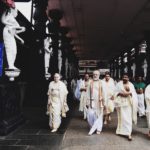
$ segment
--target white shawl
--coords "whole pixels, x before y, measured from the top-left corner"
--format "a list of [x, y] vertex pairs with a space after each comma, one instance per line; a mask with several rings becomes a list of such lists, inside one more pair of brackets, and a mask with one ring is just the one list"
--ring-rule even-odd
[[[59, 95], [61, 103], [62, 114], [67, 112], [69, 109], [67, 103], [67, 97], [68, 91], [65, 84], [61, 81], [60, 80], [58, 84], [60, 85], [58, 86], [60, 93], [59, 91], [60, 94]], [[48, 93], [49, 97], [49, 101], [51, 96], [51, 91], [53, 88], [54, 81], [52, 81], [51, 83], [50, 81]]]

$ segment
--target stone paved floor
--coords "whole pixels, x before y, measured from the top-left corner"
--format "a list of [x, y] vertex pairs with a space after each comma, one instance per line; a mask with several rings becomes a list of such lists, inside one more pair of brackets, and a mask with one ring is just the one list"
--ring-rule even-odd
[[51, 133], [48, 124], [48, 116], [45, 115], [45, 108], [27, 108], [23, 110], [26, 117], [28, 119], [25, 124], [15, 131], [7, 136], [3, 137], [0, 137], [0, 150], [60, 150], [60, 146], [63, 138], [63, 136], [66, 130], [67, 126], [69, 122], [69, 117], [68, 119], [64, 119], [62, 124], [58, 132], [56, 133]]
[[0, 150], [130, 150], [128, 149], [135, 150], [150, 150], [150, 139], [148, 139], [146, 135], [148, 131], [145, 118], [140, 118], [138, 121], [138, 127], [134, 127], [133, 136], [134, 140], [131, 142], [128, 141], [127, 138], [115, 135], [117, 121], [116, 112], [112, 116], [112, 121], [110, 125], [104, 126], [103, 131], [100, 135], [96, 135], [88, 136], [87, 134], [89, 130], [87, 122], [82, 119], [81, 115], [77, 110], [72, 117], [70, 122], [71, 114], [68, 119], [63, 120], [63, 122], [58, 132], [56, 133], [51, 133], [48, 126], [48, 118], [45, 114], [45, 109], [41, 108], [42, 109], [36, 108], [26, 108], [24, 114], [28, 119], [26, 123], [18, 129], [9, 135], [4, 137], [0, 137]]
[[77, 112], [74, 117], [71, 121], [67, 130], [64, 136], [62, 144], [62, 150], [142, 150], [150, 150], [150, 139], [148, 139], [146, 134], [147, 134], [148, 131], [146, 123], [146, 118], [142, 118], [138, 119], [138, 126], [133, 128], [133, 141], [129, 142], [126, 137], [118, 136], [115, 133], [117, 122], [117, 117], [115, 112], [112, 116], [112, 122], [108, 125], [103, 127], [103, 131], [100, 136], [95, 134], [91, 136], [86, 135], [88, 134], [89, 128], [86, 122], [82, 119], [81, 115]]

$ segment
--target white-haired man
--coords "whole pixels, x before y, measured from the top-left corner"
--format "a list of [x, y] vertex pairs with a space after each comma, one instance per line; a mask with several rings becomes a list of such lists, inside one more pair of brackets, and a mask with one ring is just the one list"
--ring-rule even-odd
[[87, 95], [88, 93], [88, 101], [87, 105], [88, 109], [87, 114], [87, 120], [91, 128], [88, 134], [91, 135], [96, 131], [97, 134], [100, 134], [102, 130], [103, 124], [103, 111], [105, 106], [105, 102], [106, 96], [104, 88], [104, 86], [103, 82], [99, 79], [100, 75], [100, 72], [97, 70], [93, 72], [93, 79], [90, 83], [89, 87], [88, 88]]
[[67, 103], [67, 96], [68, 92], [65, 84], [61, 81], [60, 80], [60, 75], [57, 73], [55, 73], [54, 76], [54, 81], [50, 82], [48, 92], [48, 108], [47, 112], [49, 115], [49, 125], [52, 130], [51, 132], [56, 132], [58, 129], [61, 123], [61, 116], [64, 117], [66, 117], [66, 113], [69, 109]]

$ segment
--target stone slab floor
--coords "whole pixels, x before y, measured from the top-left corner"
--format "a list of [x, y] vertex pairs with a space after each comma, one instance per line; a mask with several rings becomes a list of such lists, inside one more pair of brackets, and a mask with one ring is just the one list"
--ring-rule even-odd
[[89, 136], [87, 135], [89, 130], [89, 128], [86, 121], [83, 120], [81, 116], [77, 111], [73, 119], [72, 119], [66, 132], [64, 136], [61, 149], [64, 150], [150, 150], [150, 139], [148, 139], [146, 134], [147, 134], [148, 131], [146, 123], [146, 118], [139, 118], [138, 121], [138, 126], [133, 128], [133, 141], [128, 141], [126, 137], [119, 136], [115, 134], [117, 123], [117, 118], [116, 113], [112, 114], [112, 122], [108, 125], [107, 126], [105, 125], [101, 134], [99, 135], [93, 134], [95, 135]]
[[63, 122], [58, 132], [56, 133], [51, 133], [48, 124], [48, 116], [45, 115], [45, 108], [36, 108], [30, 107], [32, 108], [25, 108], [24, 110], [24, 114], [27, 119], [25, 124], [24, 124], [18, 129], [14, 131], [10, 134], [4, 137], [0, 136], [0, 150], [60, 150], [61, 143], [68, 124], [69, 122], [69, 118], [63, 120]]
[[51, 133], [48, 126], [48, 118], [45, 114], [45, 108], [26, 108], [24, 112], [27, 119], [26, 123], [20, 127], [12, 133], [4, 137], [0, 137], [0, 150], [150, 150], [150, 139], [148, 139], [146, 135], [148, 131], [146, 123], [146, 118], [138, 118], [138, 126], [135, 126], [133, 132], [133, 141], [129, 142], [126, 137], [117, 136], [115, 133], [117, 122], [117, 118], [116, 113], [112, 114], [112, 122], [108, 125], [103, 127], [103, 132], [99, 135], [95, 134], [91, 136], [87, 136], [89, 129], [87, 122], [82, 119], [81, 113], [76, 111], [66, 119], [64, 119], [62, 125], [57, 133]]

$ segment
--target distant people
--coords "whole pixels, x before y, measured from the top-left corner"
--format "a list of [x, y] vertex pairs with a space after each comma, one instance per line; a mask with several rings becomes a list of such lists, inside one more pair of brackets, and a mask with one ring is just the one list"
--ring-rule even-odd
[[83, 112], [84, 116], [84, 119], [86, 119], [87, 107], [86, 109], [87, 101], [87, 89], [90, 83], [90, 81], [89, 74], [85, 74], [84, 79], [81, 85], [80, 90], [81, 94], [80, 101], [79, 111]]
[[138, 109], [139, 117], [141, 117], [145, 116], [145, 112], [144, 97], [144, 92], [146, 84], [144, 83], [141, 76], [139, 76], [138, 75], [137, 80], [134, 84], [137, 94], [138, 98]]
[[103, 112], [105, 105], [105, 89], [104, 89], [102, 81], [99, 79], [100, 75], [100, 72], [97, 70], [93, 72], [93, 79], [90, 83], [90, 87], [89, 85], [87, 92], [88, 96], [87, 111], [87, 120], [90, 126], [90, 130], [88, 134], [89, 135], [91, 135], [96, 131], [97, 134], [100, 134], [102, 130], [103, 124]]
[[114, 80], [115, 85], [118, 85], [116, 84], [122, 80], [119, 78]]
[[68, 84], [68, 83], [65, 77], [62, 77], [61, 80], [66, 86], [67, 88]]
[[128, 140], [132, 140], [132, 135], [131, 137], [132, 131], [132, 122], [137, 123], [137, 106], [138, 108], [137, 95], [135, 89], [132, 83], [130, 81], [129, 83], [129, 78], [127, 74], [124, 74], [121, 81], [116, 85], [116, 91], [115, 96], [116, 94], [115, 102], [117, 109], [118, 119], [118, 123], [117, 127], [116, 134], [121, 135], [123, 135], [128, 136]]
[[81, 93], [80, 88], [83, 81], [81, 76], [78, 76], [77, 80], [77, 84], [75, 92], [75, 97], [79, 102], [81, 95]]
[[131, 79], [130, 80], [133, 85], [135, 84], [135, 77], [131, 77]]
[[146, 114], [149, 131], [148, 136], [150, 139], [150, 84], [146, 87], [145, 91], [145, 95], [146, 107]]
[[77, 85], [77, 78], [73, 78], [71, 81], [71, 90], [73, 97], [74, 101], [76, 99], [75, 96], [75, 92]]
[[47, 113], [49, 116], [49, 125], [52, 130], [51, 132], [56, 132], [60, 126], [61, 122], [61, 116], [64, 117], [66, 117], [66, 113], [69, 109], [67, 103], [67, 96], [68, 92], [66, 87], [64, 83], [61, 81], [60, 80], [60, 75], [57, 73], [55, 73], [54, 76], [54, 81], [50, 82], [48, 92], [48, 102]]
[[106, 108], [104, 116], [104, 124], [107, 124], [109, 120], [110, 122], [111, 120], [110, 114], [114, 111], [114, 104], [113, 100], [114, 100], [115, 89], [115, 85], [114, 80], [110, 77], [110, 73], [108, 71], [107, 73], [106, 71], [105, 76], [103, 80], [105, 84], [106, 98]]

